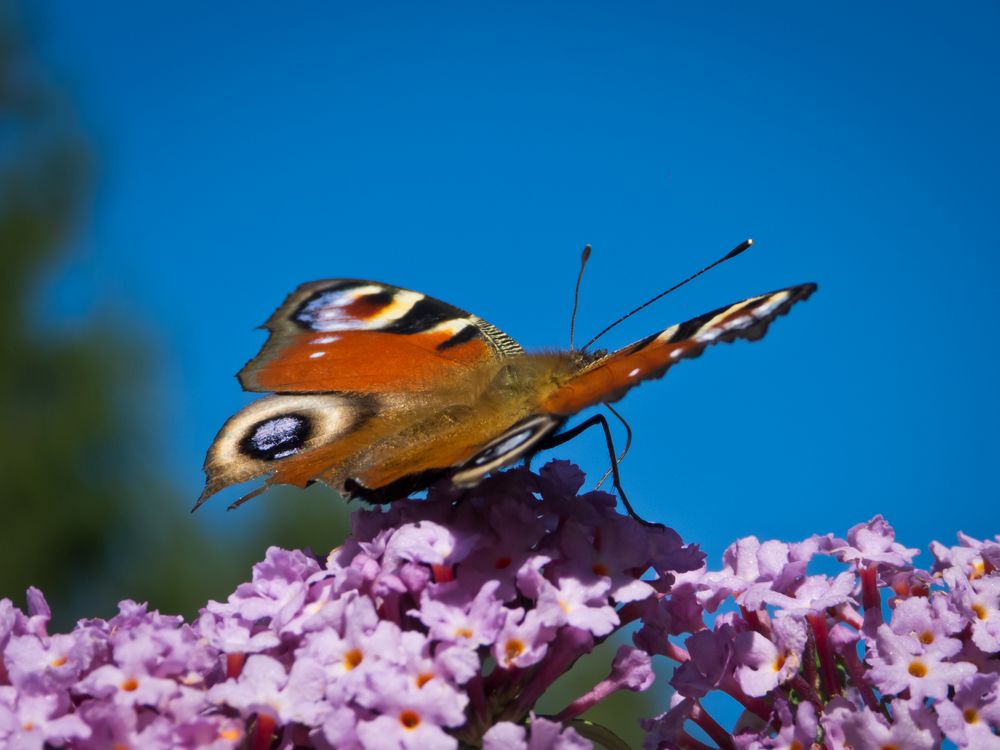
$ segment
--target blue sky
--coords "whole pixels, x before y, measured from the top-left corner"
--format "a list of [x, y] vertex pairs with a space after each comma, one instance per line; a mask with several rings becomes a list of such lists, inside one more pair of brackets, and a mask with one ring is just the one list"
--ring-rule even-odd
[[[820, 292], [777, 323], [763, 342], [716, 349], [631, 393], [620, 406], [635, 431], [634, 447], [622, 467], [626, 490], [642, 514], [668, 523], [715, 555], [734, 538], [751, 533], [794, 540], [885, 514], [909, 545], [997, 532], [997, 338], [992, 321], [998, 278], [996, 239], [998, 153], [995, 40], [1000, 10], [986, 3], [947, 12], [938, 4], [673, 3], [395, 4], [262, 3], [80, 3], [45, 0], [29, 16], [48, 64], [72, 97], [96, 150], [98, 177], [93, 211], [69, 262], [53, 270], [37, 313], [43, 325], [67, 326], [109, 312], [143, 334], [157, 351], [161, 460], [192, 502], [200, 490], [203, 453], [224, 419], [249, 400], [232, 376], [264, 341], [255, 329], [299, 282], [326, 277], [366, 277], [424, 291], [489, 319], [529, 348], [565, 348], [578, 253], [586, 242], [594, 246], [577, 328], [582, 338], [750, 236], [756, 247], [616, 329], [603, 343], [618, 346], [719, 305], [794, 283], [816, 280]], [[605, 467], [603, 445], [595, 433], [557, 450], [598, 477]], [[220, 501], [195, 520], [234, 533]]]

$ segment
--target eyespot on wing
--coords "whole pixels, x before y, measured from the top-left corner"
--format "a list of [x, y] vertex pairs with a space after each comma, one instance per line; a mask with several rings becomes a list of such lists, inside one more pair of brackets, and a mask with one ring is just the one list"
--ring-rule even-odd
[[364, 399], [353, 395], [331, 394], [283, 394], [262, 398], [252, 403], [227, 420], [209, 449], [204, 466], [206, 485], [195, 507], [199, 506], [209, 497], [222, 489], [278, 470], [283, 462], [302, 453], [344, 438], [356, 430], [367, 418], [369, 410]]

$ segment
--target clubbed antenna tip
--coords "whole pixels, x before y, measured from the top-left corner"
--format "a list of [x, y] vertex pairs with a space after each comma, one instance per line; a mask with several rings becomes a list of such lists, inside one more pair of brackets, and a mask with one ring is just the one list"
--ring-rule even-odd
[[750, 248], [753, 244], [753, 240], [749, 238], [743, 242], [732, 250], [722, 259], [719, 262], [733, 258]]

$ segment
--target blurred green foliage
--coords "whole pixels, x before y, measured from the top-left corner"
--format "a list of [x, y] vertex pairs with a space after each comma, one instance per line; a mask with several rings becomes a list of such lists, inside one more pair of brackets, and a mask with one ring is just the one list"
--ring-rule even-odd
[[63, 257], [87, 209], [91, 185], [91, 153], [64, 97], [45, 77], [13, 15], [10, 5], [0, 6], [0, 417], [0, 508], [4, 517], [0, 547], [0, 594], [20, 600], [28, 584], [42, 588], [53, 607], [55, 628], [65, 629], [82, 616], [109, 616], [120, 598], [147, 600], [157, 609], [192, 616], [207, 598], [222, 598], [249, 575], [249, 568], [271, 543], [327, 550], [346, 534], [346, 510], [335, 494], [319, 487], [290, 499], [270, 497], [264, 512], [271, 515], [240, 541], [214, 539], [188, 512], [192, 499], [179, 496], [156, 461], [152, 434], [157, 400], [149, 384], [153, 356], [141, 339], [104, 318], [66, 332], [39, 328], [28, 316], [40, 280]]
[[[66, 333], [39, 327], [28, 316], [40, 279], [62, 259], [86, 210], [91, 187], [90, 150], [63, 96], [45, 78], [8, 8], [0, 6], [0, 379], [0, 594], [19, 602], [29, 584], [43, 589], [53, 609], [53, 630], [67, 630], [79, 617], [110, 616], [123, 597], [146, 601], [159, 610], [192, 617], [208, 598], [222, 599], [249, 575], [249, 570], [270, 544], [326, 552], [347, 534], [347, 509], [334, 492], [317, 485], [306, 491], [270, 490], [265, 506], [266, 520], [239, 540], [213, 538], [187, 511], [192, 501], [179, 495], [156, 460], [152, 436], [157, 401], [149, 383], [153, 356], [142, 339], [102, 318]], [[620, 641], [604, 644], [544, 697], [543, 709], [554, 713], [606, 675]], [[653, 715], [664, 701], [630, 694], [613, 697], [586, 716], [615, 730], [634, 747], [639, 740], [636, 716]]]

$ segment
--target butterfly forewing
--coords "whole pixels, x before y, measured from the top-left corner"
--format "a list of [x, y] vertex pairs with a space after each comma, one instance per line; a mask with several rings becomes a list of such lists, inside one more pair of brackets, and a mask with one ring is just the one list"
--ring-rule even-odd
[[817, 287], [810, 283], [795, 286], [749, 298], [702, 315], [647, 337], [585, 366], [562, 387], [546, 396], [540, 409], [549, 414], [572, 415], [589, 406], [617, 401], [629, 390], [645, 380], [661, 377], [675, 363], [683, 359], [697, 357], [711, 344], [741, 339], [754, 340], [761, 338], [775, 318], [788, 312], [792, 305], [809, 297]]
[[354, 279], [335, 279], [304, 284], [292, 293], [264, 325], [271, 335], [259, 354], [245, 366], [238, 376], [245, 390], [282, 393], [336, 391], [385, 393], [426, 391], [442, 387], [442, 383], [456, 380], [480, 363], [522, 352], [514, 340], [487, 322], [460, 309], [423, 294], [381, 283]]
[[300, 285], [264, 325], [271, 333], [260, 353], [238, 375], [245, 389], [277, 393], [247, 406], [228, 421], [211, 446], [205, 463], [206, 485], [200, 502], [224, 487], [266, 475], [266, 484], [281, 483], [303, 487], [318, 479], [340, 488], [349, 476], [376, 490], [386, 485], [407, 486], [404, 477], [446, 469], [471, 457], [499, 429], [487, 420], [458, 440], [449, 433], [449, 410], [474, 399], [489, 383], [503, 360], [523, 352], [514, 340], [484, 320], [426, 295], [381, 283], [340, 278]]

